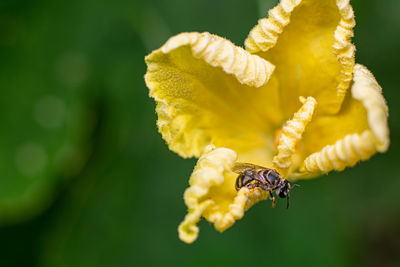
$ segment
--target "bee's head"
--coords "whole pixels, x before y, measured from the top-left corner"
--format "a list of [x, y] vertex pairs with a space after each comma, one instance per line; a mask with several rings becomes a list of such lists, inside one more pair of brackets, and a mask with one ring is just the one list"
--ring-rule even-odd
[[299, 187], [299, 185], [295, 184], [292, 187], [290, 184], [287, 180], [283, 179], [279, 187], [277, 188], [276, 193], [280, 198], [287, 198], [287, 209], [289, 206], [289, 202], [290, 190], [295, 187]]
[[276, 191], [277, 195], [281, 198], [285, 198], [289, 195], [290, 191], [290, 183], [286, 180], [282, 180], [281, 184], [277, 189]]

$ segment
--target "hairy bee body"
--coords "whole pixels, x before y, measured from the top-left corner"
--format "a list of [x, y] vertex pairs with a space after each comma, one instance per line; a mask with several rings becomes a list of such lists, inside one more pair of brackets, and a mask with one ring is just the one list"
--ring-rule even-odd
[[295, 184], [296, 185], [291, 186], [289, 182], [280, 175], [276, 170], [260, 166], [247, 163], [237, 163], [232, 170], [240, 175], [237, 177], [235, 186], [236, 190], [240, 190], [242, 187], [246, 187], [251, 190], [257, 188], [259, 188], [267, 192], [269, 192], [271, 200], [273, 200], [273, 206], [275, 206], [276, 200], [272, 193], [274, 192], [281, 198], [287, 198], [287, 209], [289, 206], [289, 200], [290, 190], [294, 187], [300, 186]]
[[236, 181], [236, 191], [245, 186], [252, 187], [256, 184], [255, 181], [260, 183], [256, 185], [266, 191], [275, 190], [277, 186], [282, 179], [278, 172], [273, 169], [264, 168], [262, 169], [247, 169], [240, 173]]

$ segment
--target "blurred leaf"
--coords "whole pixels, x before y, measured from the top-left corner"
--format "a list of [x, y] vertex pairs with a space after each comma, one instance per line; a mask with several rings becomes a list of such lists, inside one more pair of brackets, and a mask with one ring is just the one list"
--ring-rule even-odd
[[88, 77], [89, 61], [84, 53], [66, 50], [65, 44], [61, 45], [69, 36], [58, 39], [59, 23], [67, 23], [55, 20], [49, 23], [53, 18], [53, 14], [44, 15], [43, 11], [29, 5], [4, 5], [0, 12], [0, 27], [8, 30], [0, 39], [0, 51], [3, 60], [0, 66], [0, 85], [2, 92], [0, 99], [0, 169], [1, 174], [0, 185], [0, 223], [22, 220], [35, 214], [46, 206], [52, 198], [54, 190], [63, 178], [76, 174], [82, 168], [88, 153], [88, 148], [84, 145], [94, 123], [91, 111], [85, 107], [82, 90]]

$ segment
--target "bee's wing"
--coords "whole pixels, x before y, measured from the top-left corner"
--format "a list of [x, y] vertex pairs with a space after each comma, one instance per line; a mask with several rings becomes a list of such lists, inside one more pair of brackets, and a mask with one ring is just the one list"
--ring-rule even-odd
[[254, 170], [263, 169], [267, 169], [264, 167], [249, 163], [234, 163], [236, 164], [232, 167], [232, 171], [238, 174], [242, 174], [245, 170], [254, 169]]

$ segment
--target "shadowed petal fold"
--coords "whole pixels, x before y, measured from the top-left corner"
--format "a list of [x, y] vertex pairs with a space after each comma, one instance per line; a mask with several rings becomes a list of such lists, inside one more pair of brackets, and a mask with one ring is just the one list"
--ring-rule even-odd
[[344, 103], [341, 112], [334, 117], [328, 116], [321, 116], [311, 123], [304, 137], [304, 154], [309, 156], [305, 159], [302, 169], [305, 175], [325, 173], [334, 170], [342, 170], [346, 167], [355, 165], [359, 160], [367, 160], [374, 154], [378, 152], [385, 152], [389, 146], [389, 130], [387, 121], [388, 109], [381, 88], [370, 71], [362, 65], [357, 64], [354, 69], [354, 75], [351, 93]]
[[301, 95], [314, 97], [320, 106], [318, 112], [324, 114], [334, 114], [338, 112], [345, 96], [352, 78], [352, 71], [354, 64], [355, 47], [351, 42], [355, 23], [353, 11], [348, 0], [281, 0], [280, 4], [269, 11], [269, 17], [260, 19], [257, 26], [253, 28], [245, 42], [247, 50], [264, 58], [276, 65], [275, 74], [280, 82], [279, 89], [282, 101], [287, 104], [285, 112], [286, 118], [296, 110], [297, 97]]

